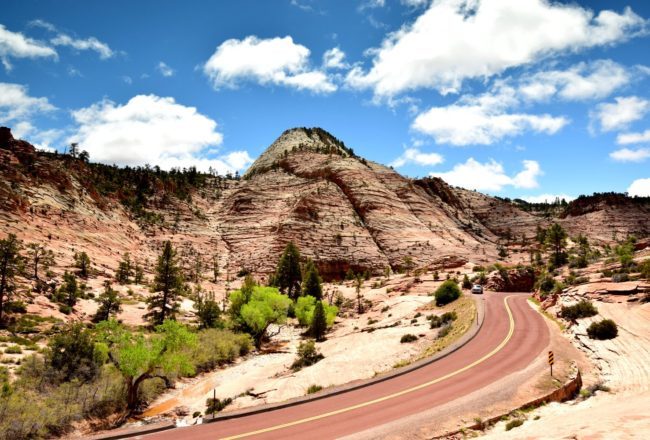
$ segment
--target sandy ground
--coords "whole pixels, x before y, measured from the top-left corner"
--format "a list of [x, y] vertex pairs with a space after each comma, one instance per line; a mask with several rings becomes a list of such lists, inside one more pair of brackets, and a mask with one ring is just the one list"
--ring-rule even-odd
[[[231, 366], [187, 380], [181, 380], [175, 389], [162, 395], [150, 405], [144, 416], [151, 417], [158, 416], [178, 407], [185, 407], [190, 415], [195, 411], [204, 412], [207, 398], [212, 397], [214, 389], [218, 398], [234, 397], [234, 403], [225, 410], [233, 410], [255, 405], [278, 402], [305, 395], [310, 384], [325, 387], [340, 385], [354, 380], [371, 378], [380, 372], [391, 370], [397, 362], [414, 360], [430, 345], [437, 335], [438, 329], [430, 329], [425, 315], [441, 312], [430, 308], [432, 298], [428, 295], [441, 283], [428, 276], [422, 276], [422, 281], [408, 289], [408, 293], [403, 292], [403, 286], [412, 281], [412, 277], [394, 276], [385, 287], [364, 289], [364, 297], [372, 302], [372, 309], [361, 315], [351, 312], [344, 313], [347, 317], [338, 319], [327, 340], [316, 345], [325, 358], [313, 366], [294, 372], [289, 368], [296, 357], [297, 346], [302, 339], [299, 327], [283, 326], [269, 345], [271, 352], [252, 355]], [[335, 286], [326, 286], [326, 289], [336, 288], [347, 298], [355, 297], [354, 288], [350, 285]], [[414, 343], [400, 343], [400, 338], [409, 332], [421, 337]], [[376, 328], [373, 332], [362, 331], [370, 327]], [[277, 332], [278, 328], [271, 328], [271, 333]], [[419, 311], [421, 316], [414, 318]], [[372, 279], [367, 285], [372, 286]]]
[[[576, 328], [570, 329], [575, 342], [598, 367], [604, 385], [610, 388], [611, 392], [597, 391], [593, 397], [564, 404], [550, 404], [529, 414], [523, 425], [505, 433], [504, 422], [498, 423], [485, 437], [497, 439], [558, 439], [562, 438], [583, 439], [650, 439], [650, 416], [648, 404], [650, 400], [650, 304], [597, 302], [597, 306], [601, 316], [583, 320]], [[591, 341], [586, 335], [585, 328], [594, 320], [602, 317], [614, 319], [620, 328], [618, 337], [609, 341]]]

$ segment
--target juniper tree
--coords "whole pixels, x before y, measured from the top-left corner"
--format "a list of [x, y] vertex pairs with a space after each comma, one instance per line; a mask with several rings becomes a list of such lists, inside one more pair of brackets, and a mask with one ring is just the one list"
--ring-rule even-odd
[[317, 341], [323, 341], [325, 333], [327, 329], [327, 325], [325, 313], [322, 302], [319, 299], [316, 303], [315, 308], [313, 314], [312, 322], [310, 327], [309, 332]]
[[295, 300], [300, 294], [301, 273], [300, 266], [300, 254], [298, 249], [293, 242], [289, 242], [286, 247], [279, 261], [277, 269], [273, 278], [273, 282], [279, 289], [281, 293], [286, 293], [290, 298]]
[[38, 271], [39, 273], [39, 266], [43, 267], [47, 271], [50, 266], [54, 264], [54, 253], [41, 244], [35, 243], [31, 243], [27, 245], [29, 259], [32, 265], [33, 269], [33, 275], [34, 279], [38, 280], [39, 278]]
[[133, 273], [132, 263], [131, 262], [130, 255], [127, 251], [123, 256], [118, 266], [115, 277], [119, 284], [128, 284]]
[[75, 266], [79, 271], [79, 275], [83, 278], [87, 278], [89, 274], [91, 262], [90, 258], [85, 251], [79, 253], [75, 253], [74, 259], [75, 261]]
[[179, 307], [178, 297], [182, 292], [184, 288], [184, 284], [182, 275], [176, 259], [176, 254], [170, 241], [166, 241], [161, 255], [159, 256], [155, 270], [156, 272], [151, 290], [153, 294], [148, 300], [148, 307], [149, 311], [145, 316], [151, 320], [152, 324], [159, 325], [169, 318], [173, 319]]
[[7, 238], [0, 241], [0, 324], [2, 321], [5, 301], [9, 299], [13, 293], [15, 288], [15, 276], [18, 271], [20, 264], [20, 257], [19, 252], [21, 247], [21, 243], [14, 234], [9, 234]]
[[306, 264], [305, 267], [302, 280], [302, 296], [311, 296], [319, 300], [322, 299], [322, 287], [321, 282], [322, 282], [317, 269], [313, 261], [309, 259]]
[[93, 319], [94, 322], [98, 322], [108, 320], [113, 315], [117, 315], [121, 310], [121, 301], [117, 291], [114, 290], [107, 279], [104, 283], [104, 291], [97, 300], [99, 307]]

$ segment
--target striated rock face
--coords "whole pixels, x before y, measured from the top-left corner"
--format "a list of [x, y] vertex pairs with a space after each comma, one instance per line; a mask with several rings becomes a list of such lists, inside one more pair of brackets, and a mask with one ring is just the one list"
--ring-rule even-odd
[[[405, 268], [410, 258], [414, 267], [451, 268], [471, 263], [480, 264], [496, 261], [497, 243], [506, 241], [533, 242], [537, 225], [546, 226], [558, 220], [573, 236], [583, 232], [593, 241], [609, 243], [632, 232], [641, 240], [650, 232], [650, 206], [643, 201], [630, 201], [625, 197], [610, 205], [609, 199], [581, 199], [562, 219], [532, 214], [505, 200], [454, 187], [437, 178], [408, 179], [389, 168], [356, 156], [344, 143], [323, 130], [299, 128], [285, 131], [255, 162], [241, 180], [227, 180], [213, 176], [199, 176], [204, 182], [186, 188], [188, 197], [178, 197], [168, 190], [180, 181], [160, 180], [146, 186], [146, 193], [120, 199], [119, 195], [141, 184], [147, 173], [119, 174], [130, 181], [105, 181], [113, 172], [64, 155], [37, 152], [28, 142], [15, 140], [8, 129], [0, 127], [0, 235], [11, 232], [28, 241], [50, 242], [65, 250], [66, 256], [81, 248], [110, 268], [125, 250], [142, 261], [154, 261], [163, 241], [169, 239], [179, 248], [188, 269], [198, 254], [206, 262], [217, 257], [222, 277], [247, 269], [263, 279], [273, 271], [281, 252], [289, 241], [295, 241], [304, 256], [314, 259], [325, 279], [340, 278], [349, 270], [377, 273]], [[149, 221], [145, 226], [126, 206], [142, 194]], [[530, 290], [516, 276], [513, 290]], [[107, 188], [117, 188], [112, 194]]]
[[535, 271], [531, 268], [520, 268], [507, 270], [497, 271], [490, 274], [487, 284], [487, 289], [504, 292], [532, 292], [535, 284]]

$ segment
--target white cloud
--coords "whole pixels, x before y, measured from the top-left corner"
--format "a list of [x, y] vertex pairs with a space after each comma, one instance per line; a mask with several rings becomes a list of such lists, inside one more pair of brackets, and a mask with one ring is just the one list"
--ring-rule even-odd
[[19, 84], [7, 83], [0, 83], [0, 123], [5, 124], [9, 122], [29, 122], [26, 120], [34, 114], [52, 111], [56, 109], [53, 105], [49, 103], [48, 99], [43, 97], [39, 98], [29, 96], [27, 87]]
[[650, 101], [634, 96], [628, 97], [615, 97], [615, 103], [602, 103], [597, 106], [595, 111], [590, 114], [592, 121], [597, 121], [600, 125], [601, 131], [610, 131], [623, 129], [627, 127], [630, 123], [640, 119], [650, 110]]
[[345, 69], [350, 66], [344, 61], [346, 55], [339, 47], [335, 47], [326, 51], [323, 56], [323, 67], [330, 69]]
[[358, 9], [361, 11], [368, 9], [382, 8], [386, 5], [386, 0], [366, 0], [362, 1]]
[[56, 59], [58, 54], [54, 49], [41, 42], [29, 38], [20, 33], [9, 31], [4, 25], [0, 24], [0, 58], [6, 70], [11, 70], [12, 66], [10, 62], [10, 58], [46, 58], [50, 57]]
[[129, 85], [131, 85], [133, 83], [133, 79], [129, 76], [127, 75], [123, 75], [121, 78], [123, 82]]
[[51, 44], [58, 46], [68, 46], [80, 51], [87, 50], [91, 50], [97, 52], [101, 59], [107, 59], [113, 57], [115, 53], [107, 44], [100, 41], [94, 37], [90, 37], [86, 39], [78, 39], [62, 33], [50, 40]]
[[417, 116], [411, 127], [419, 132], [432, 136], [439, 143], [445, 143], [455, 145], [481, 144], [488, 145], [507, 137], [518, 135], [526, 131], [554, 134], [567, 124], [568, 120], [563, 117], [556, 117], [546, 114], [538, 115], [522, 113], [509, 113], [508, 108], [518, 105], [518, 100], [514, 89], [507, 87], [501, 87], [497, 92], [474, 96], [464, 96], [455, 103], [445, 107], [433, 107]]
[[400, 2], [404, 5], [409, 7], [416, 8], [428, 5], [428, 4], [430, 0], [400, 0]]
[[519, 198], [526, 201], [530, 203], [553, 203], [556, 199], [570, 201], [575, 199], [576, 197], [565, 194], [550, 194], [547, 193], [533, 196], [523, 196]]
[[637, 196], [650, 197], [650, 178], [641, 178], [643, 179], [638, 179], [632, 182], [632, 184], [628, 187], [627, 191], [630, 196]]
[[88, 151], [93, 160], [105, 163], [131, 166], [148, 164], [157, 165], [164, 169], [194, 166], [203, 171], [211, 167], [223, 173], [245, 167], [250, 162], [250, 158], [246, 152], [231, 153], [224, 157], [210, 158], [210, 148], [222, 144], [223, 135], [217, 131], [217, 123], [199, 112], [193, 107], [188, 107], [178, 103], [171, 97], [159, 97], [155, 95], [136, 95], [123, 105], [105, 100], [73, 112], [73, 117], [78, 125], [76, 133], [69, 138], [69, 142], [78, 142], [82, 148]]
[[413, 163], [422, 166], [432, 166], [440, 164], [444, 162], [443, 156], [437, 153], [423, 153], [417, 148], [410, 147], [406, 149], [403, 154], [393, 161], [390, 165], [396, 168], [402, 167], [408, 163]]
[[509, 68], [532, 63], [546, 56], [623, 41], [633, 36], [645, 25], [645, 21], [628, 8], [621, 14], [606, 9], [596, 15], [591, 11], [578, 6], [540, 0], [437, 0], [412, 23], [387, 36], [380, 48], [371, 50], [373, 66], [367, 71], [357, 66], [348, 73], [347, 84], [357, 88], [372, 88], [377, 96], [385, 97], [420, 88], [433, 88], [445, 93], [459, 90], [464, 80], [470, 78], [484, 78], [501, 73]]
[[622, 148], [614, 151], [610, 153], [610, 156], [613, 160], [621, 162], [641, 162], [649, 158], [650, 158], [650, 148], [640, 148], [635, 150], [626, 148]]
[[288, 36], [281, 38], [260, 39], [255, 36], [249, 36], [242, 40], [231, 39], [224, 42], [219, 46], [203, 67], [203, 71], [211, 80], [216, 89], [224, 87], [236, 87], [240, 81], [251, 80], [263, 85], [270, 84], [288, 86], [312, 91], [318, 93], [329, 93], [338, 89], [323, 72], [310, 69], [309, 62], [310, 50], [304, 46], [294, 43], [292, 38]]
[[622, 145], [643, 143], [650, 142], [650, 129], [640, 133], [629, 133], [619, 134], [617, 137], [617, 143]]
[[518, 91], [525, 98], [529, 100], [545, 100], [555, 96], [565, 100], [575, 101], [573, 100], [597, 99], [606, 97], [616, 90], [629, 83], [631, 78], [625, 67], [610, 60], [597, 60], [590, 63], [579, 63], [566, 70], [543, 71], [527, 77], [522, 80]]
[[161, 75], [165, 77], [170, 77], [174, 75], [175, 74], [175, 70], [162, 61], [160, 61], [156, 67], [156, 68]]
[[543, 174], [539, 165], [536, 161], [528, 160], [523, 161], [524, 169], [520, 172], [513, 176], [507, 175], [502, 165], [498, 162], [492, 159], [485, 163], [481, 163], [470, 157], [465, 163], [456, 164], [450, 171], [430, 174], [440, 178], [453, 185], [471, 189], [490, 191], [499, 191], [508, 186], [512, 186], [516, 188], [534, 188], [538, 186], [537, 177]]

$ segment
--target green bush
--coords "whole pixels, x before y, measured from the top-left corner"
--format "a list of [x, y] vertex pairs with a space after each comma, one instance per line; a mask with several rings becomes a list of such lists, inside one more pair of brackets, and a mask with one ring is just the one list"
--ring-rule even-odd
[[447, 324], [440, 329], [437, 336], [439, 339], [444, 337], [448, 335], [450, 332], [452, 328], [452, 326], [451, 324]]
[[431, 322], [430, 324], [430, 328], [438, 328], [451, 322], [457, 319], [457, 316], [455, 312], [447, 312], [442, 315], [438, 316], [439, 315], [432, 315], [428, 318]]
[[582, 318], [589, 317], [596, 315], [598, 311], [594, 305], [590, 302], [586, 300], [581, 300], [581, 301], [573, 305], [561, 308], [561, 317], [570, 320], [574, 320]]
[[511, 421], [506, 424], [505, 429], [507, 431], [509, 431], [514, 428], [517, 427], [521, 426], [524, 422], [520, 419], [516, 419]]
[[21, 347], [17, 345], [13, 345], [8, 347], [4, 350], [5, 354], [21, 354], [22, 352], [22, 351]]
[[324, 357], [316, 348], [314, 340], [309, 340], [300, 343], [298, 348], [297, 357], [290, 368], [294, 371], [298, 371], [301, 369], [312, 365], [323, 359]]
[[411, 334], [406, 334], [402, 336], [400, 340], [400, 343], [408, 343], [416, 341], [419, 338], [415, 335]]
[[609, 319], [605, 319], [599, 322], [594, 322], [588, 327], [587, 332], [588, 336], [592, 339], [604, 340], [611, 339], [615, 338], [618, 333], [617, 325], [613, 320]]
[[232, 398], [228, 398], [221, 400], [217, 398], [208, 398], [206, 401], [206, 414], [211, 414], [219, 412], [229, 405], [233, 402]]
[[452, 302], [459, 298], [461, 295], [461, 291], [456, 282], [452, 280], [447, 280], [441, 284], [435, 292], [434, 295], [436, 301], [436, 305], [443, 306]]
[[196, 347], [192, 348], [191, 358], [196, 368], [197, 372], [213, 370], [216, 367], [233, 361], [249, 352], [253, 346], [253, 342], [249, 334], [237, 333], [228, 330], [214, 329], [206, 329], [198, 332], [198, 343]]
[[312, 394], [322, 390], [323, 388], [323, 387], [319, 385], [313, 384], [314, 385], [310, 385], [307, 390], [307, 394]]

